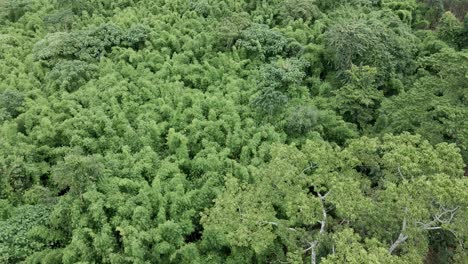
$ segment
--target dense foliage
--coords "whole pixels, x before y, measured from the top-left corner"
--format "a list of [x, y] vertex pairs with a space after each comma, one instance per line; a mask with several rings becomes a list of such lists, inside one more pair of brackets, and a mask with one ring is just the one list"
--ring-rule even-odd
[[451, 263], [467, 263], [468, 169], [468, 4], [467, 0], [196, 0], [1, 0], [0, 9], [0, 263]]

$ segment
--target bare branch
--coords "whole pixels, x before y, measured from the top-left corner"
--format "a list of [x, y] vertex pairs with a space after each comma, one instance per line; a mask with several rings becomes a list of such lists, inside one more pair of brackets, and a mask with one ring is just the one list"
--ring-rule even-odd
[[[319, 236], [322, 236], [325, 231], [327, 215], [325, 204], [325, 200], [328, 195], [329, 195], [330, 191], [329, 190], [326, 194], [322, 195], [318, 193], [319, 198], [321, 202], [322, 208], [322, 220], [318, 222], [322, 223], [321, 224], [321, 227], [319, 232]], [[311, 264], [316, 264], [316, 251], [315, 249], [319, 243], [319, 239], [317, 237], [317, 239], [313, 241], [310, 243], [310, 247], [304, 250], [304, 252], [311, 251]]]
[[391, 246], [388, 251], [390, 255], [391, 254], [393, 253], [393, 252], [399, 245], [407, 240], [408, 236], [405, 235], [401, 233], [400, 234], [398, 238]]
[[315, 241], [316, 242], [311, 250], [311, 264], [316, 264], [316, 253], [315, 248], [318, 243], [319, 242]]
[[274, 222], [264, 221], [261, 223], [269, 224], [273, 225], [278, 226], [278, 223]]
[[[418, 224], [425, 230], [437, 230], [442, 229], [442, 224], [448, 224], [452, 222], [455, 216], [457, 211], [460, 207], [458, 206], [452, 209], [447, 209], [441, 205], [439, 208], [440, 212], [433, 217], [433, 220], [427, 223], [419, 222], [415, 223]], [[402, 227], [401, 231], [396, 241], [392, 243], [388, 251], [390, 254], [401, 244], [406, 241], [408, 237], [405, 233], [406, 228], [407, 224], [406, 214], [408, 209], [405, 207], [405, 215], [403, 220]], [[456, 237], [457, 237], [455, 233], [451, 230], [448, 230]]]
[[309, 165], [309, 166], [304, 169], [303, 170], [301, 173], [304, 173], [308, 170], [313, 169], [317, 167], [317, 165], [312, 163], [311, 161]]
[[344, 219], [340, 221], [339, 225], [348, 225], [349, 224], [349, 220], [345, 219]]
[[442, 211], [434, 216], [432, 221], [428, 222], [429, 223], [415, 222], [418, 224], [425, 230], [433, 230], [442, 229], [441, 225], [444, 224], [448, 224], [452, 222], [454, 217], [455, 217], [457, 211], [460, 207], [458, 206], [452, 209], [447, 209], [442, 206], [441, 205], [439, 209], [443, 210]]
[[327, 216], [326, 208], [324, 203], [326, 198], [330, 192], [329, 190], [325, 195], [321, 195], [319, 192], [318, 195], [321, 201], [322, 205], [322, 221], [320, 221], [321, 225], [320, 231], [319, 233], [320, 235], [324, 233], [325, 232], [325, 228]]
[[406, 207], [405, 210], [405, 215], [403, 219], [401, 231], [396, 241], [390, 246], [389, 251], [388, 249], [389, 254], [392, 254], [395, 249], [401, 244], [407, 240], [408, 236], [404, 234], [407, 224], [406, 214], [408, 209]]
[[[268, 224], [276, 226], [278, 226], [280, 225], [276, 222], [266, 221], [261, 221], [257, 223]], [[289, 227], [288, 226], [287, 230], [295, 232], [297, 232], [297, 230], [293, 228]]]
[[310, 250], [311, 252], [311, 264], [316, 264], [316, 251], [315, 249], [319, 242], [317, 241], [319, 240], [316, 240], [310, 243], [310, 247], [304, 250], [304, 252], [306, 252]]
[[329, 190], [326, 194], [322, 195], [319, 193], [318, 194], [319, 198], [322, 200], [323, 203], [325, 199], [329, 194], [330, 192]]
[[312, 247], [315, 247], [318, 242], [316, 241], [314, 241], [308, 244], [311, 245], [303, 251], [306, 252], [312, 249], [314, 248]]
[[397, 169], [400, 176], [404, 179], [406, 179], [402, 172], [401, 171], [400, 165], [399, 167], [398, 165]]
[[442, 227], [438, 226], [434, 227], [426, 227], [423, 229], [428, 230], [435, 230], [442, 229]]

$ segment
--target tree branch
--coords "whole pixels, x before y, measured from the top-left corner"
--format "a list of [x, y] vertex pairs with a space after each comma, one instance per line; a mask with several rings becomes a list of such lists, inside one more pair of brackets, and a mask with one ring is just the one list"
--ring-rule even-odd
[[433, 218], [433, 220], [427, 223], [417, 222], [416, 223], [420, 225], [425, 230], [433, 230], [442, 229], [441, 225], [443, 224], [447, 224], [451, 223], [456, 214], [457, 210], [461, 207], [458, 206], [452, 209], [447, 209], [440, 205], [440, 209], [443, 211], [436, 214]]
[[[460, 207], [458, 206], [452, 209], [447, 209], [442, 206], [439, 207], [440, 212], [433, 217], [433, 220], [427, 223], [420, 222], [416, 222], [416, 224], [419, 224], [423, 230], [437, 230], [442, 229], [442, 224], [448, 224], [452, 222], [455, 216], [457, 211]], [[402, 227], [401, 231], [397, 239], [390, 247], [388, 251], [391, 255], [395, 249], [401, 244], [406, 241], [408, 237], [405, 233], [407, 222], [406, 216], [407, 210], [409, 209], [405, 208], [405, 215], [403, 220]], [[456, 238], [456, 234], [452, 230], [448, 230], [453, 233]]]
[[[261, 221], [258, 223], [268, 224], [276, 226], [280, 226], [279, 225], [277, 222], [265, 221]], [[287, 229], [291, 231], [297, 232], [297, 230], [293, 228], [288, 227]]]
[[[318, 222], [322, 223], [321, 224], [321, 227], [319, 232], [319, 236], [322, 236], [325, 232], [326, 223], [327, 215], [325, 204], [325, 200], [328, 195], [330, 192], [329, 190], [326, 194], [322, 195], [319, 192], [318, 195], [322, 205], [322, 220]], [[319, 239], [317, 237], [317, 239], [313, 241], [310, 243], [310, 247], [304, 250], [304, 252], [311, 251], [311, 264], [316, 264], [316, 248], [319, 243]]]
[[322, 221], [320, 221], [321, 225], [321, 228], [319, 233], [320, 235], [324, 233], [325, 231], [325, 227], [327, 215], [326, 210], [324, 203], [326, 198], [330, 192], [327, 192], [326, 194], [322, 196], [319, 192], [318, 195], [321, 201], [322, 205]]
[[310, 166], [308, 166], [301, 171], [301, 175], [302, 174], [311, 169], [313, 169], [317, 167], [317, 165], [312, 163], [311, 161], [309, 165]]
[[395, 249], [401, 244], [407, 240], [408, 236], [404, 234], [407, 224], [406, 214], [407, 212], [407, 208], [405, 208], [405, 215], [403, 219], [402, 228], [400, 233], [396, 241], [390, 246], [389, 251], [388, 249], [389, 254], [392, 254]]
[[398, 165], [397, 169], [400, 176], [404, 179], [406, 179], [402, 172], [401, 171], [400, 165], [399, 167]]

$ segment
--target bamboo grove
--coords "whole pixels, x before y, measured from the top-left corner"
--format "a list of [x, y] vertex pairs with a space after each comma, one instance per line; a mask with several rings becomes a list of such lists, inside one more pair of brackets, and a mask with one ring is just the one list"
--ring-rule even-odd
[[356, 263], [467, 263], [468, 175], [468, 1], [462, 0], [50, 0], [0, 0], [0, 263], [123, 263]]

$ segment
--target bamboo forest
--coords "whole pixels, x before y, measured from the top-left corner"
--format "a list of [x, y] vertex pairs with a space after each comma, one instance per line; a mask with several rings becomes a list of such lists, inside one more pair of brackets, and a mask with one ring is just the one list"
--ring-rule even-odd
[[284, 263], [299, 264], [404, 264], [468, 263], [468, 0], [0, 0], [0, 263], [55, 264], [153, 264]]

